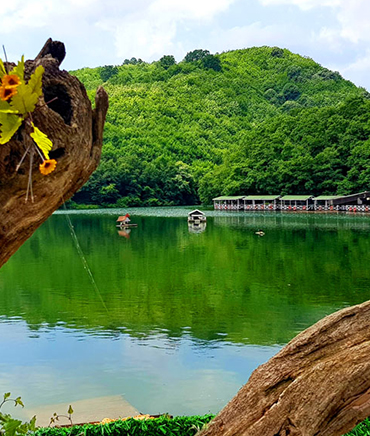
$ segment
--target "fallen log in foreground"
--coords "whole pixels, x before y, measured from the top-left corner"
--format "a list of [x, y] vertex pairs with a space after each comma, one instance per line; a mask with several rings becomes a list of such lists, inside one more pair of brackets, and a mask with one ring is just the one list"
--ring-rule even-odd
[[297, 336], [275, 356], [255, 370], [247, 383], [199, 436], [339, 436], [349, 431], [358, 423], [370, 415], [370, 301], [342, 310], [323, 319]]

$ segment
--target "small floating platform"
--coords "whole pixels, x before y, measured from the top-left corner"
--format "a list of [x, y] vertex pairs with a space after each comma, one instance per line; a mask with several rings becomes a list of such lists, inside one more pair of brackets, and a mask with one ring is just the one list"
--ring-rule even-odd
[[196, 223], [198, 224], [207, 222], [206, 221], [206, 217], [204, 213], [196, 209], [188, 213], [188, 223]]
[[116, 221], [116, 227], [123, 228], [137, 227], [137, 224], [133, 223], [130, 223], [130, 216], [128, 213], [124, 216], [119, 216], [117, 220]]
[[116, 227], [123, 228], [129, 228], [136, 227], [139, 225], [135, 223], [126, 223], [126, 224], [122, 222], [122, 223], [117, 224]]

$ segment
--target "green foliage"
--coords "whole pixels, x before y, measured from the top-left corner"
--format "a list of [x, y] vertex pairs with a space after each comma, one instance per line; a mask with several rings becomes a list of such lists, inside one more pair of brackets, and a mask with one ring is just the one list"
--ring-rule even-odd
[[118, 69], [117, 66], [109, 65], [107, 66], [101, 67], [100, 72], [100, 77], [103, 82], [105, 82], [118, 73]]
[[[15, 419], [9, 414], [5, 414], [0, 411], [0, 436], [21, 436], [28, 435], [36, 431], [36, 417], [35, 415], [29, 422], [23, 422], [17, 419]], [[25, 407], [20, 397], [13, 399], [11, 397], [11, 393], [6, 393], [3, 395], [3, 399], [0, 403], [0, 410], [4, 404], [8, 402], [12, 402], [16, 406]]]
[[[77, 436], [80, 434], [87, 436], [100, 436], [105, 433], [111, 436], [129, 436], [133, 435], [148, 436], [156, 436], [160, 435], [167, 436], [189, 436], [194, 435], [208, 424], [215, 416], [210, 414], [202, 416], [176, 417], [171, 419], [165, 416], [156, 419], [142, 420], [129, 419], [125, 421], [116, 421], [108, 424], [100, 425], [93, 425], [75, 426], [71, 428], [41, 428], [36, 431], [36, 436]], [[370, 420], [366, 419], [351, 431], [344, 436], [370, 436]]]
[[[23, 120], [28, 116], [28, 114], [33, 112], [39, 98], [42, 94], [42, 77], [44, 70], [43, 66], [38, 66], [35, 71], [31, 76], [27, 84], [24, 80], [24, 58], [22, 55], [22, 60], [15, 66], [9, 74], [17, 76], [20, 82], [16, 87], [16, 92], [9, 101], [0, 100], [0, 133], [0, 144], [4, 144], [8, 142], [21, 125]], [[6, 72], [4, 65], [1, 60], [0, 69], [0, 74], [3, 79]]]
[[[21, 115], [25, 116], [29, 113], [34, 111], [37, 102], [39, 98], [42, 94], [42, 77], [44, 70], [43, 66], [38, 66], [33, 74], [27, 84], [23, 82], [17, 87], [17, 94], [13, 97], [11, 101], [10, 106]], [[18, 71], [22, 72], [21, 80], [23, 80], [24, 62], [22, 66], [18, 66]]]
[[[9, 74], [11, 75], [15, 74], [16, 75], [22, 80], [24, 80], [24, 56], [22, 56], [21, 61], [19, 61], [15, 67], [11, 70]], [[5, 71], [5, 68], [4, 69]]]
[[175, 59], [173, 55], [166, 55], [161, 58], [160, 58], [159, 62], [162, 67], [166, 69], [167, 69], [176, 64], [176, 63]]
[[42, 428], [37, 430], [36, 436], [76, 436], [80, 434], [87, 436], [100, 436], [103, 434], [108, 434], [111, 436], [129, 436], [133, 435], [148, 436], [156, 436], [160, 435], [167, 436], [193, 436], [213, 419], [214, 415], [206, 415], [204, 416], [189, 416], [169, 418], [168, 416], [164, 416], [154, 419], [137, 420], [135, 419], [128, 419], [124, 421], [115, 421], [107, 424], [97, 425], [91, 425], [75, 426], [71, 428]]
[[210, 54], [209, 50], [196, 49], [198, 50], [191, 51], [187, 53], [184, 59], [185, 62], [195, 62], [203, 59], [210, 55]]
[[0, 130], [1, 133], [0, 138], [0, 144], [4, 144], [7, 143], [18, 129], [22, 123], [23, 119], [19, 116], [17, 114], [5, 113], [2, 111], [0, 111], [0, 125], [1, 123]]
[[123, 65], [134, 65], [141, 64], [144, 62], [140, 59], [141, 58], [137, 59], [134, 57], [133, 57], [129, 60], [130, 59], [125, 59], [123, 63]]
[[363, 421], [363, 422], [359, 424], [351, 431], [345, 435], [343, 436], [370, 436], [370, 419], [368, 418]]
[[288, 100], [296, 100], [300, 96], [300, 92], [298, 87], [295, 84], [291, 83], [286, 83], [283, 88], [282, 91], [283, 94], [285, 99]]
[[284, 55], [284, 50], [278, 47], [273, 47], [271, 51], [271, 56], [276, 57], [283, 57]]
[[[199, 49], [188, 53], [183, 61], [176, 64], [172, 56], [163, 56], [159, 61], [148, 64], [133, 58], [117, 68], [104, 85], [109, 95], [110, 105], [105, 126], [103, 155], [100, 166], [89, 181], [74, 198], [76, 203], [127, 206], [196, 204], [200, 201], [209, 203], [213, 196], [224, 194], [273, 193], [350, 193], [364, 188], [369, 181], [369, 171], [366, 166], [369, 123], [368, 93], [309, 59], [277, 47], [260, 47], [211, 55], [208, 50]], [[85, 85], [91, 98], [102, 81], [100, 68], [79, 70], [74, 73]]]
[[67, 413], [67, 415], [57, 414], [59, 413], [54, 412], [51, 418], [50, 417], [50, 422], [49, 426], [55, 425], [58, 423], [59, 423], [60, 418], [67, 418], [71, 426], [72, 424], [73, 426], [72, 415], [74, 412], [74, 411], [71, 405], [69, 405]]
[[221, 62], [219, 58], [219, 57], [210, 54], [208, 55], [207, 55], [201, 59], [203, 67], [207, 69], [212, 69], [215, 71], [221, 71], [222, 67], [221, 66]]

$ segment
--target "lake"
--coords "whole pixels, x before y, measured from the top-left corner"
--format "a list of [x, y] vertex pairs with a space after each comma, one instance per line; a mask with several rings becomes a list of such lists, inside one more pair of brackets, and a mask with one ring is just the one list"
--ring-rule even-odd
[[[347, 306], [363, 302], [369, 298], [370, 268], [370, 217], [358, 215], [224, 212], [207, 210], [207, 228], [202, 232], [189, 232], [186, 216], [191, 207], [114, 210], [69, 211], [70, 216], [83, 256], [78, 251], [64, 212], [54, 213], [0, 270], [0, 393], [10, 391], [31, 407], [119, 394], [143, 413], [200, 414], [209, 412], [216, 413], [232, 398], [257, 366], [266, 361], [299, 332], [326, 315]], [[128, 211], [138, 227], [120, 234], [115, 225], [116, 217]], [[254, 234], [259, 228], [266, 233], [262, 238]], [[97, 285], [91, 283], [90, 270]]]

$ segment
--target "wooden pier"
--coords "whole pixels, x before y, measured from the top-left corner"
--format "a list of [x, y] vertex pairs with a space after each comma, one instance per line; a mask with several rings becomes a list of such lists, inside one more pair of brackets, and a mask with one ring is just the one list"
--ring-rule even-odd
[[364, 191], [360, 193], [342, 196], [324, 195], [317, 196], [311, 195], [257, 195], [235, 196], [221, 196], [213, 199], [214, 207], [215, 210], [267, 211], [274, 211], [278, 210], [285, 211], [315, 211], [370, 212], [370, 191]]

